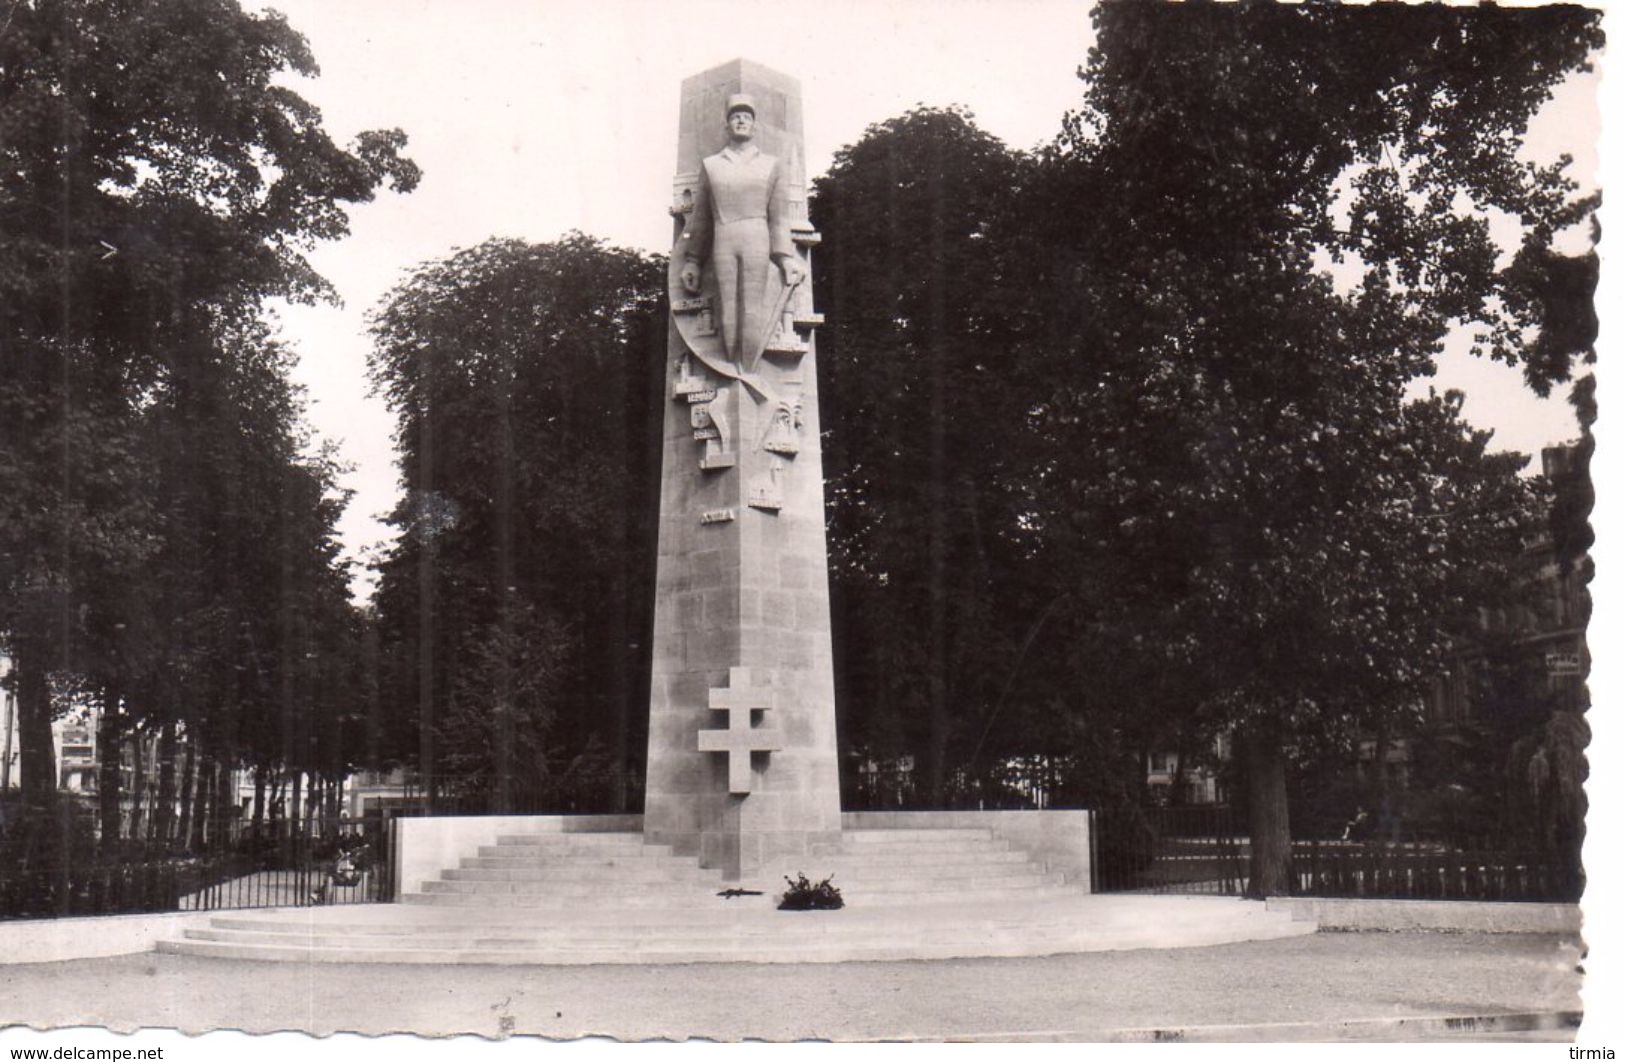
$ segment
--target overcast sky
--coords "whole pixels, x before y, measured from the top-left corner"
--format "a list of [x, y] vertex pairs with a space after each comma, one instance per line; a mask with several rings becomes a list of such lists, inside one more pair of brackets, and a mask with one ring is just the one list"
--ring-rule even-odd
[[[1075, 73], [1092, 41], [1086, 5], [1075, 0], [980, 0], [788, 3], [699, 0], [678, 4], [640, 0], [284, 0], [273, 2], [309, 40], [323, 73], [295, 87], [323, 109], [329, 130], [342, 141], [367, 128], [400, 126], [410, 137], [408, 153], [423, 169], [423, 182], [411, 196], [385, 195], [353, 213], [353, 236], [317, 251], [313, 262], [344, 298], [343, 307], [285, 308], [284, 333], [301, 355], [297, 378], [309, 388], [311, 422], [357, 469], [346, 482], [357, 493], [342, 530], [353, 554], [385, 538], [378, 520], [397, 496], [390, 419], [381, 401], [367, 395], [365, 314], [411, 267], [497, 235], [549, 241], [574, 228], [623, 246], [665, 252], [671, 239], [667, 207], [674, 160], [679, 85], [683, 78], [741, 55], [801, 78], [804, 96], [809, 176], [824, 172], [835, 150], [858, 139], [868, 125], [898, 115], [916, 103], [968, 105], [980, 125], [1016, 149], [1048, 141], [1081, 94]], [[1541, 403], [1522, 388], [1517, 372], [1456, 353], [1446, 358], [1434, 385], [1463, 388], [1469, 420], [1496, 430], [1498, 445], [1530, 452], [1575, 434], [1571, 412], [1561, 397]], [[1593, 83], [1572, 84], [1536, 131], [1536, 154], [1574, 153], [1580, 179], [1595, 181]]]

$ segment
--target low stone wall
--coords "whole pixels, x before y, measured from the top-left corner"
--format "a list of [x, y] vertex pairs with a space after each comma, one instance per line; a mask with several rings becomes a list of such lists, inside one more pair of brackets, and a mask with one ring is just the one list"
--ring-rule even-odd
[[1064, 873], [1068, 884], [1088, 889], [1090, 885], [1090, 851], [1089, 812], [1084, 810], [998, 810], [994, 811], [933, 811], [849, 812], [842, 815], [842, 830], [892, 829], [985, 828], [1042, 863], [1047, 871]]
[[1288, 911], [1295, 921], [1313, 921], [1323, 930], [1362, 931], [1444, 931], [1490, 933], [1548, 933], [1579, 934], [1582, 920], [1578, 904], [1490, 902], [1447, 900], [1405, 900], [1296, 897], [1268, 899], [1266, 909]]
[[159, 940], [180, 938], [186, 928], [201, 926], [220, 911], [19, 920], [0, 922], [0, 965], [9, 965], [107, 957], [152, 951]]
[[518, 815], [513, 816], [460, 816], [404, 817], [395, 820], [394, 855], [396, 888], [403, 893], [419, 890], [425, 881], [438, 879], [442, 870], [457, 867], [461, 857], [473, 855], [478, 846], [495, 844], [501, 834], [641, 832], [642, 815]]

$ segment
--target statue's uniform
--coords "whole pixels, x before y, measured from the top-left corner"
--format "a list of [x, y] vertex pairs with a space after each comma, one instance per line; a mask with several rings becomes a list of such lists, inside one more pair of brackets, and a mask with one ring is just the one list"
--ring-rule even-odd
[[740, 150], [730, 146], [703, 160], [694, 207], [682, 235], [684, 259], [704, 266], [708, 258], [718, 286], [723, 344], [730, 358], [740, 364], [755, 351], [744, 348], [764, 341], [770, 307], [763, 298], [772, 262], [795, 253], [790, 234], [787, 196], [777, 158], [763, 154], [751, 143]]

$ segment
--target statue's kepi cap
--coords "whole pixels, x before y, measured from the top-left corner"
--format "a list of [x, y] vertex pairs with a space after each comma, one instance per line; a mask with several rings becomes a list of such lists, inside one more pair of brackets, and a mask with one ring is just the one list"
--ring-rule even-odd
[[725, 113], [725, 117], [731, 116], [737, 110], [748, 110], [755, 118], [756, 110], [753, 97], [747, 94], [739, 93], [728, 97]]

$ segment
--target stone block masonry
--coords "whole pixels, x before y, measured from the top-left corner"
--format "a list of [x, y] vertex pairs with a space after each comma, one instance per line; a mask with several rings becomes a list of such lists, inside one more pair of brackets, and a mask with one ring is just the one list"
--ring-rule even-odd
[[[813, 845], [838, 840], [841, 829], [818, 401], [810, 249], [817, 241], [806, 219], [801, 95], [795, 79], [742, 59], [686, 79], [682, 87], [672, 213], [674, 225], [660, 516], [644, 833], [650, 843], [668, 844], [735, 881], [807, 854]], [[723, 261], [724, 243], [746, 247], [739, 261]], [[751, 322], [765, 322], [761, 335], [742, 331]], [[740, 681], [749, 682], [751, 695], [740, 700]], [[751, 123], [735, 120], [739, 110], [750, 111]]]

